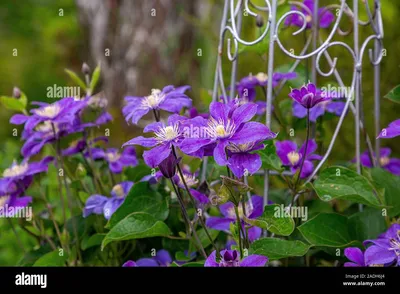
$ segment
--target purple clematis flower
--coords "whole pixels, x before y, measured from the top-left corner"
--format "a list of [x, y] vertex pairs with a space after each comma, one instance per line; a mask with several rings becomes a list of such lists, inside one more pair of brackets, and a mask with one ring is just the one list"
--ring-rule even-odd
[[363, 245], [371, 244], [365, 252], [365, 262], [367, 266], [376, 265], [390, 265], [394, 263], [398, 266], [400, 266], [400, 224], [392, 224], [388, 231], [382, 235], [378, 239], [372, 240], [366, 240]]
[[[201, 117], [197, 117], [193, 119], [186, 120], [183, 124], [185, 131], [185, 139], [181, 142], [180, 147], [183, 152], [187, 154], [192, 154], [198, 151], [201, 155], [206, 146], [213, 148], [213, 155], [217, 164], [223, 166], [228, 164], [226, 149], [231, 144], [237, 145], [260, 141], [275, 138], [276, 134], [263, 124], [256, 122], [248, 122], [256, 113], [257, 109], [257, 105], [253, 103], [249, 103], [233, 108], [229, 105], [218, 102], [211, 102], [210, 109], [211, 118], [207, 120]], [[197, 130], [197, 132], [191, 132], [191, 130]]]
[[[130, 147], [124, 149], [121, 153], [115, 148], [109, 148], [105, 150], [98, 148], [91, 148], [92, 156], [94, 160], [103, 159], [109, 163], [109, 167], [112, 172], [118, 174], [122, 172], [125, 166], [135, 166], [139, 163], [136, 157], [136, 152], [134, 147], [130, 146]], [[90, 156], [89, 152], [84, 153], [87, 157]]]
[[[380, 151], [380, 159], [379, 157], [380, 166], [388, 171], [393, 174], [396, 175], [400, 176], [400, 159], [398, 158], [390, 158], [391, 150], [390, 148], [381, 148]], [[367, 150], [361, 156], [361, 164], [364, 166], [371, 168], [373, 167]], [[373, 157], [376, 157], [375, 153]], [[355, 161], [355, 159], [352, 160]]]
[[151, 110], [157, 110], [161, 109], [173, 113], [178, 113], [181, 109], [185, 107], [190, 108], [192, 105], [192, 101], [185, 93], [191, 86], [183, 86], [176, 88], [170, 85], [165, 87], [161, 90], [157, 89], [153, 89], [150, 95], [144, 97], [140, 97], [128, 96], [124, 98], [127, 104], [122, 111], [125, 118], [127, 122], [132, 121], [133, 124], [137, 124], [139, 120]]
[[33, 109], [30, 112], [33, 114], [30, 116], [19, 114], [14, 115], [9, 121], [13, 124], [25, 124], [24, 130], [29, 132], [33, 130], [37, 125], [44, 122], [48, 122], [50, 124], [55, 124], [68, 123], [74, 120], [79, 111], [86, 107], [86, 103], [83, 101], [78, 101], [72, 97], [68, 97], [59, 100], [51, 104], [44, 103], [40, 102], [36, 102], [32, 103], [40, 106], [39, 108]]
[[150, 124], [144, 128], [144, 132], [154, 132], [155, 136], [149, 138], [145, 138], [142, 136], [137, 137], [125, 143], [124, 143], [122, 147], [129, 145], [140, 145], [144, 147], [155, 147], [150, 150], [143, 152], [143, 159], [147, 165], [153, 168], [157, 167], [163, 161], [171, 154], [173, 146], [179, 147], [180, 142], [183, 138], [183, 134], [180, 126], [182, 121], [186, 120], [188, 118], [174, 114], [169, 117], [167, 126], [161, 122], [156, 122]]
[[[309, 29], [312, 27], [313, 21], [312, 17], [314, 13], [314, 0], [304, 0], [303, 3], [308, 9], [302, 8], [301, 10], [296, 6], [292, 4], [291, 11], [301, 11], [306, 17], [305, 22], [306, 20], [306, 28]], [[325, 8], [319, 8], [318, 12], [319, 26], [322, 28], [328, 28], [334, 20], [335, 16], [329, 11]], [[294, 25], [299, 27], [303, 27], [304, 19], [298, 14], [292, 14], [285, 19], [285, 26]]]
[[112, 215], [122, 204], [126, 196], [132, 187], [134, 183], [129, 181], [125, 181], [113, 187], [110, 198], [100, 195], [96, 194], [91, 196], [87, 199], [83, 213], [83, 216], [86, 217], [92, 214], [104, 214], [105, 219], [110, 219]]
[[[283, 141], [277, 141], [276, 144], [277, 155], [279, 156], [283, 165], [290, 167], [292, 172], [295, 173], [300, 167], [304, 155], [305, 147], [305, 142], [301, 147], [299, 151], [296, 143], [288, 140]], [[301, 171], [300, 178], [306, 178], [312, 173], [314, 166], [312, 162], [314, 160], [321, 160], [322, 156], [313, 153], [316, 151], [317, 147], [315, 140], [308, 140], [307, 151], [306, 157], [304, 161], [303, 167]]]
[[240, 178], [246, 173], [251, 175], [256, 172], [260, 169], [262, 164], [260, 156], [261, 155], [250, 153], [262, 149], [266, 146], [260, 142], [249, 142], [251, 143], [239, 144], [231, 144], [227, 146], [228, 154], [228, 165], [230, 169], [236, 177]]
[[344, 267], [365, 267], [364, 254], [359, 248], [355, 247], [349, 247], [344, 250], [344, 254], [351, 262], [346, 262], [344, 265]]
[[304, 108], [309, 109], [310, 109], [322, 102], [330, 100], [331, 98], [327, 96], [323, 95], [320, 94], [316, 87], [313, 83], [307, 83], [309, 84], [305, 85], [299, 89], [292, 89], [291, 93], [289, 95], [293, 100], [301, 104]]
[[205, 262], [204, 267], [264, 267], [268, 260], [267, 256], [257, 255], [250, 255], [246, 257], [241, 260], [240, 259], [238, 251], [234, 250], [223, 250], [219, 253], [221, 254], [221, 258], [218, 262], [216, 259], [216, 251], [213, 251], [209, 256]]
[[0, 208], [3, 212], [7, 212], [7, 215], [11, 217], [15, 214], [21, 209], [27, 206], [32, 202], [32, 197], [28, 196], [22, 196], [25, 191], [28, 187], [32, 181], [32, 178], [28, 179], [27, 177], [24, 181], [21, 181], [18, 185], [14, 182], [10, 181], [10, 179], [6, 179], [2, 178], [4, 179], [0, 179]]
[[389, 126], [383, 129], [380, 133], [378, 137], [379, 138], [391, 138], [395, 137], [400, 136], [400, 119], [398, 119], [389, 124]]
[[[314, 107], [309, 110], [310, 117], [310, 121], [316, 122], [317, 118], [324, 115], [325, 111], [331, 113], [337, 116], [341, 115], [343, 111], [345, 106], [345, 102], [339, 101], [334, 101], [328, 99], [318, 104]], [[307, 116], [307, 109], [303, 105], [296, 101], [293, 101], [293, 108], [292, 108], [294, 117], [303, 118]], [[331, 95], [330, 93], [326, 93], [317, 88], [316, 93], [316, 97], [328, 98], [333, 99], [335, 95]]]
[[10, 182], [18, 183], [26, 181], [31, 180], [33, 175], [47, 171], [49, 163], [53, 161], [54, 158], [50, 156], [44, 158], [38, 162], [33, 162], [29, 163], [25, 158], [19, 165], [16, 161], [8, 168], [3, 171], [3, 179], [4, 179]]
[[[228, 202], [219, 206], [220, 211], [224, 217], [208, 217], [206, 220], [206, 225], [211, 228], [217, 230], [221, 230], [225, 231], [230, 229], [230, 224], [236, 222], [236, 217], [234, 205], [232, 202]], [[245, 203], [245, 208], [246, 214], [248, 218], [253, 219], [257, 218], [262, 215], [263, 209], [263, 200], [261, 196], [253, 195], [249, 201]], [[261, 228], [253, 227], [248, 230], [248, 235], [251, 242], [258, 239], [261, 235]], [[241, 202], [238, 207], [239, 216], [242, 221], [242, 225], [245, 225], [243, 220], [244, 212]]]
[[[268, 78], [267, 74], [261, 72], [253, 76], [253, 74], [243, 78], [237, 83], [236, 88], [239, 94], [239, 97], [246, 99], [249, 101], [254, 101], [256, 97], [256, 87], [258, 86], [263, 87], [267, 86]], [[287, 79], [288, 80], [297, 78], [297, 74], [294, 72], [285, 73], [277, 72], [273, 74], [273, 79], [272, 86], [275, 87], [278, 85], [281, 80]]]
[[153, 258], [142, 258], [136, 261], [137, 262], [130, 260], [128, 261], [123, 264], [123, 267], [168, 267], [172, 262], [173, 261], [168, 251], [163, 249], [164, 250], [159, 250]]

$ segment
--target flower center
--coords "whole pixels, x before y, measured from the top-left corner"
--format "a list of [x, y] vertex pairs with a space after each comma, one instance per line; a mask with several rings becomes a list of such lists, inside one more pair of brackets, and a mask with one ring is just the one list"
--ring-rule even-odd
[[292, 151], [287, 154], [287, 157], [289, 161], [293, 166], [295, 165], [299, 162], [300, 158], [300, 154], [294, 151]]
[[16, 177], [24, 174], [28, 169], [28, 164], [26, 163], [19, 165], [18, 166], [15, 162], [10, 168], [5, 169], [3, 173], [3, 177]]
[[381, 157], [380, 160], [380, 165], [383, 167], [387, 165], [388, 163], [389, 165], [390, 159], [388, 156], [384, 156], [386, 157]]
[[211, 118], [208, 122], [207, 131], [208, 135], [213, 138], [215, 139], [220, 138], [225, 138], [229, 137], [233, 135], [235, 131], [235, 124], [228, 119], [228, 120], [226, 124], [222, 119], [220, 119], [218, 121], [213, 118]]
[[262, 82], [266, 82], [268, 79], [268, 75], [262, 72], [260, 72], [255, 76], [258, 81], [264, 83]]
[[395, 238], [391, 238], [390, 241], [390, 245], [391, 247], [387, 249], [389, 250], [393, 250], [397, 256], [400, 256], [400, 230], [398, 230], [397, 233], [397, 239]]
[[112, 190], [113, 193], [119, 198], [123, 198], [125, 195], [124, 190], [121, 184], [117, 184], [119, 185], [114, 186]]
[[239, 255], [237, 251], [235, 249], [232, 253], [228, 252], [224, 252], [226, 253], [222, 256], [220, 261], [219, 264], [220, 267], [240, 267], [239, 259]]
[[165, 94], [163, 94], [161, 90], [157, 89], [152, 89], [151, 95], [144, 97], [142, 101], [142, 107], [146, 108], [150, 108], [154, 109], [158, 107], [161, 102], [163, 102], [165, 98]]
[[8, 195], [4, 196], [1, 196], [0, 199], [0, 207], [4, 207], [5, 205], [8, 201], [10, 197], [11, 196], [7, 196]]
[[[36, 131], [46, 133], [53, 133], [53, 127], [51, 122], [49, 121], [44, 121], [44, 122], [36, 126], [35, 129]], [[59, 129], [56, 123], [54, 123], [54, 129], [57, 134], [59, 131]]]
[[178, 124], [173, 125], [175, 126], [169, 126], [161, 128], [156, 132], [155, 133], [155, 138], [160, 142], [166, 142], [174, 140], [180, 135], [179, 131]]
[[309, 23], [312, 21], [312, 16], [311, 15], [307, 15], [306, 18], [306, 22]]
[[59, 105], [57, 104], [51, 104], [44, 107], [38, 109], [34, 112], [38, 115], [46, 118], [51, 119], [55, 117], [60, 113], [61, 109]]
[[[195, 175], [192, 175], [187, 173], [183, 173], [183, 177], [185, 182], [186, 182], [187, 186], [190, 187], [196, 185], [198, 183], [198, 179], [195, 178]], [[182, 179], [179, 173], [178, 172], [178, 176], [181, 183], [183, 183]]]
[[119, 153], [115, 152], [110, 152], [106, 153], [107, 158], [109, 162], [113, 162], [117, 161], [120, 157], [121, 155]]
[[231, 144], [227, 146], [227, 149], [232, 152], [237, 153], [246, 152], [250, 150], [254, 147], [254, 142], [249, 142], [251, 143], [237, 144]]

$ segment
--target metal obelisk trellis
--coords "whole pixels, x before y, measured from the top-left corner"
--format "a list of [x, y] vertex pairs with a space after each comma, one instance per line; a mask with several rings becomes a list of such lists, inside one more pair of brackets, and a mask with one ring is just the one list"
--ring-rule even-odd
[[[233, 98], [238, 60], [238, 51], [239, 43], [246, 46], [251, 46], [261, 42], [264, 38], [269, 37], [268, 56], [268, 66], [267, 71], [268, 79], [266, 99], [266, 124], [269, 128], [271, 124], [271, 109], [273, 98], [272, 78], [274, 67], [274, 52], [276, 45], [288, 56], [295, 60], [289, 72], [295, 71], [301, 60], [310, 58], [312, 63], [311, 81], [317, 83], [317, 73], [325, 77], [334, 76], [340, 87], [346, 87], [336, 67], [337, 59], [330, 56], [327, 49], [333, 46], [341, 46], [347, 49], [354, 61], [350, 95], [346, 100], [345, 106], [332, 137], [325, 154], [310, 176], [306, 179], [306, 183], [311, 181], [326, 161], [330, 154], [349, 108], [354, 115], [355, 121], [355, 149], [357, 173], [361, 173], [360, 152], [361, 139], [365, 140], [366, 145], [374, 166], [379, 166], [379, 160], [375, 160], [373, 154], [380, 154], [380, 146], [379, 139], [376, 140], [374, 146], [364, 129], [364, 119], [362, 111], [362, 67], [364, 54], [369, 43], [374, 39], [373, 50], [369, 48], [369, 57], [374, 70], [374, 105], [375, 135], [380, 133], [380, 64], [383, 54], [383, 27], [380, 6], [380, 0], [374, 0], [374, 7], [372, 12], [368, 1], [352, 0], [352, 10], [348, 5], [346, 0], [336, 0], [340, 3], [326, 6], [324, 10], [335, 10], [336, 19], [328, 36], [324, 41], [319, 34], [319, 0], [314, 0], [314, 7], [313, 12], [301, 2], [281, 0], [265, 0], [265, 6], [254, 5], [251, 0], [225, 0], [220, 30], [220, 35], [213, 93], [213, 101], [217, 100], [219, 89], [225, 103], [228, 98], [222, 72], [222, 64], [224, 41], [226, 32], [231, 33], [233, 40], [233, 49], [231, 39], [227, 38], [227, 45], [226, 56], [232, 63], [230, 87], [230, 97]], [[303, 26], [293, 33], [294, 37], [305, 31], [307, 24], [307, 19], [302, 10], [312, 16], [312, 32], [309, 36], [302, 51], [297, 55], [284, 47], [280, 40], [278, 32], [286, 18], [298, 14], [303, 21]], [[242, 19], [244, 10], [248, 16], [256, 18], [259, 13], [263, 12], [268, 14], [268, 21], [263, 32], [256, 40], [248, 41], [241, 39], [240, 35]], [[335, 34], [342, 35], [349, 35], [351, 31], [345, 32], [340, 29], [339, 24], [344, 14], [353, 19], [353, 36], [354, 40], [353, 47], [343, 42], [333, 40]], [[263, 174], [265, 179], [264, 192], [264, 205], [267, 205], [269, 190], [269, 177], [275, 173], [268, 170], [264, 170], [256, 174]], [[300, 10], [292, 10], [277, 19], [277, 7], [287, 2]], [[359, 26], [371, 26], [373, 34], [360, 43], [359, 39]], [[365, 21], [359, 19], [360, 2], [364, 6], [369, 19]], [[330, 66], [330, 70], [326, 72], [322, 71], [319, 65], [322, 55]], [[280, 93], [287, 80], [283, 80], [277, 89], [276, 93]], [[205, 178], [205, 168], [203, 168], [202, 180]], [[311, 51], [307, 52], [311, 45]], [[206, 159], [204, 165], [208, 164]]]

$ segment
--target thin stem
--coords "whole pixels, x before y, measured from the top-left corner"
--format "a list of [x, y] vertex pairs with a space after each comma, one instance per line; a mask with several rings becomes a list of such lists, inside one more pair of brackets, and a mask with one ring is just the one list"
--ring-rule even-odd
[[[197, 212], [197, 208], [193, 195], [192, 195], [183, 175], [183, 173], [179, 164], [178, 163], [177, 167], [179, 175], [182, 181], [189, 196], [190, 200], [192, 204], [196, 210]], [[212, 245], [216, 251], [217, 255], [217, 258], [219, 255], [219, 251], [212, 238], [208, 231], [207, 227], [202, 217], [203, 216], [199, 216], [199, 219], [204, 230], [206, 234]], [[177, 158], [176, 150], [175, 149], [173, 145], [172, 147], [172, 151], [175, 158]]]
[[173, 187], [176, 194], [181, 207], [181, 210], [186, 223], [188, 224], [197, 243], [198, 243], [200, 251], [204, 258], [207, 259], [207, 256], [199, 238], [196, 231], [195, 231], [188, 215], [186, 209], [184, 205], [183, 199], [179, 191], [175, 185], [171, 177], [170, 181]]
[[241, 226], [241, 222], [239, 216], [238, 206], [236, 204], [235, 207], [235, 211], [237, 223], [238, 229], [239, 246], [240, 251], [241, 259], [243, 258], [243, 247], [241, 235], [242, 228]]
[[299, 172], [295, 185], [294, 186], [296, 191], [297, 187], [301, 174], [302, 170], [307, 154], [308, 143], [310, 130], [310, 125], [309, 112], [309, 108], [307, 108], [307, 123], [306, 138], [304, 154], [302, 157], [302, 159], [300, 167]]

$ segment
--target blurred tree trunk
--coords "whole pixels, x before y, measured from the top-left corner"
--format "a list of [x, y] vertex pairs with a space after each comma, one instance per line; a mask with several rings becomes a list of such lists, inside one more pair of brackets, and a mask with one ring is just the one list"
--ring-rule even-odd
[[[181, 56], [190, 50], [196, 52], [193, 48], [193, 27], [187, 24], [184, 17], [180, 16], [180, 10], [193, 16], [195, 5], [199, 0], [182, 1], [178, 0], [99, 0], [95, 1], [83, 0], [75, 0], [78, 7], [80, 21], [86, 36], [87, 50], [86, 54], [90, 59], [90, 63], [93, 67], [97, 62], [101, 62], [102, 70], [102, 86], [111, 105], [120, 106], [126, 94], [139, 96], [148, 95], [151, 89], [163, 86], [162, 82], [180, 84], [179, 79], [175, 73], [174, 66], [178, 65]], [[195, 53], [191, 53], [194, 59]]]

